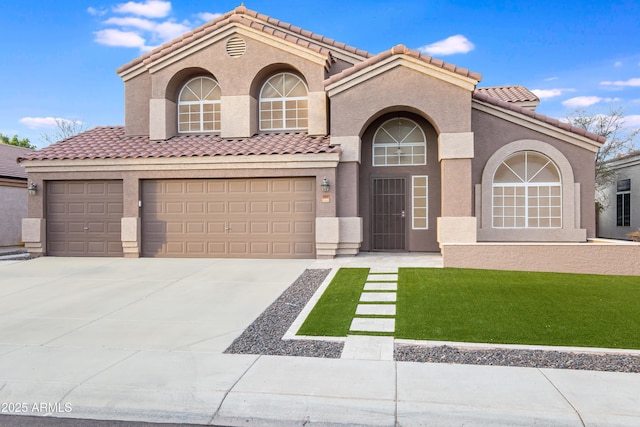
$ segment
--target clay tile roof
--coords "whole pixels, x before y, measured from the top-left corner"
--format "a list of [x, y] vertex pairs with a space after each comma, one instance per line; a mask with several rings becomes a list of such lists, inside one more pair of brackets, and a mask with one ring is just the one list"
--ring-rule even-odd
[[179, 135], [164, 141], [152, 141], [146, 136], [128, 137], [124, 135], [124, 127], [98, 127], [59, 142], [38, 151], [22, 154], [20, 160], [123, 159], [234, 156], [281, 154], [340, 153], [340, 147], [330, 146], [330, 137], [312, 137], [305, 133], [258, 134], [250, 138], [229, 140], [213, 135]]
[[518, 86], [505, 86], [481, 88], [477, 88], [476, 91], [480, 92], [507, 102], [540, 102], [539, 98], [525, 87], [517, 85]]
[[[116, 72], [120, 74], [138, 65], [151, 62], [183, 47], [230, 23], [241, 23], [298, 44], [324, 54], [329, 54], [331, 60], [329, 49], [306, 40], [303, 38], [310, 38], [340, 50], [364, 57], [372, 57], [370, 53], [335, 41], [292, 25], [248, 9], [244, 6], [240, 6], [209, 22], [185, 34], [162, 45], [118, 68]], [[287, 33], [297, 34], [302, 37], [291, 36]]]
[[473, 98], [479, 101], [484, 102], [512, 111], [522, 114], [537, 120], [567, 131], [604, 144], [606, 142], [606, 138], [569, 124], [536, 112], [520, 106], [512, 102], [505, 101], [490, 95], [484, 91], [479, 91], [477, 90], [473, 92]]
[[323, 82], [327, 86], [351, 75], [363, 69], [373, 65], [395, 55], [407, 55], [429, 64], [475, 80], [479, 82], [483, 76], [479, 73], [473, 72], [468, 70], [421, 53], [419, 51], [408, 49], [405, 45], [399, 44], [386, 51], [380, 53], [339, 73], [332, 76]]
[[20, 180], [27, 179], [27, 174], [24, 168], [18, 164], [17, 159], [22, 156], [28, 155], [29, 153], [33, 153], [33, 150], [6, 144], [0, 143], [0, 177], [22, 179]]

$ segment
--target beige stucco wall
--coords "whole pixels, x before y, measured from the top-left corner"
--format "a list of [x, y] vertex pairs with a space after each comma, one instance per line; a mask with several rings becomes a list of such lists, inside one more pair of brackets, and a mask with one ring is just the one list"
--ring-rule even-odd
[[124, 100], [125, 102], [124, 109], [125, 134], [129, 136], [134, 135], [145, 135], [149, 134], [149, 127], [150, 105], [149, 101], [151, 97], [151, 76], [147, 73], [135, 77], [132, 79], [124, 82]]
[[510, 244], [490, 243], [443, 245], [442, 250], [444, 267], [509, 270], [598, 274], [631, 275], [640, 276], [640, 263], [636, 261], [640, 258], [640, 243], [634, 244], [625, 244], [591, 243], [559, 244]]
[[[155, 68], [125, 82], [125, 122], [127, 135], [149, 134], [149, 99], [166, 99], [176, 103], [181, 85], [196, 75], [207, 75], [216, 79], [220, 86], [224, 101], [253, 98], [254, 102], [230, 103], [227, 110], [223, 101], [222, 108], [223, 131], [226, 137], [247, 137], [249, 132], [255, 132], [258, 113], [256, 99], [258, 99], [261, 86], [270, 75], [280, 71], [291, 71], [301, 76], [307, 85], [310, 94], [309, 113], [311, 134], [326, 135], [327, 109], [323, 81], [326, 77], [325, 62], [319, 57], [303, 57], [287, 49], [285, 45], [276, 46], [256, 40], [245, 34], [239, 36], [246, 41], [246, 53], [239, 57], [233, 58], [226, 54], [226, 41], [237, 34], [233, 34], [218, 41], [193, 52], [168, 65]], [[170, 128], [166, 133], [169, 137], [177, 133], [175, 121], [164, 119]], [[167, 115], [177, 115], [175, 105], [167, 105]], [[231, 124], [231, 119], [243, 124]], [[154, 124], [164, 130], [165, 126]], [[239, 105], [244, 111], [238, 111]]]
[[27, 217], [27, 205], [28, 199], [27, 186], [26, 182], [22, 182], [10, 185], [0, 182], [0, 247], [5, 246], [16, 246], [22, 244], [21, 229], [22, 218]]
[[[640, 155], [635, 162], [629, 164], [616, 170], [613, 183], [608, 187], [604, 193], [607, 197], [602, 202], [605, 207], [598, 217], [598, 233], [599, 237], [618, 239], [631, 240], [627, 234], [640, 229]], [[617, 180], [631, 179], [630, 197], [631, 205], [631, 225], [628, 227], [617, 226]]]
[[383, 113], [394, 111], [411, 111], [426, 117], [439, 132], [469, 132], [471, 127], [471, 93], [464, 89], [405, 67], [399, 66], [367, 80], [347, 90], [331, 96], [331, 136], [344, 136], [361, 135], [369, 124]]
[[497, 149], [512, 142], [522, 140], [534, 140], [546, 143], [560, 151], [569, 162], [573, 170], [574, 180], [579, 186], [581, 204], [578, 215], [581, 222], [579, 228], [586, 229], [588, 238], [595, 237], [595, 154], [588, 150], [564, 141], [559, 140], [543, 133], [515, 124], [473, 108], [472, 113], [472, 130], [474, 134], [474, 146], [475, 154], [472, 167], [472, 184], [481, 184], [483, 171], [487, 162]]

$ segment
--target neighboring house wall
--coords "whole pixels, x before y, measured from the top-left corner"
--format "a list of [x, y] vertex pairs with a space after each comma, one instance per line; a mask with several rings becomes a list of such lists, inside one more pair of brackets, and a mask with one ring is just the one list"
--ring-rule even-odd
[[[604, 192], [606, 199], [601, 201], [604, 206], [603, 210], [598, 217], [598, 237], [627, 240], [631, 240], [628, 234], [640, 229], [640, 151], [635, 154], [610, 162], [610, 166], [614, 173], [613, 181]], [[623, 195], [629, 193], [628, 200], [630, 203], [630, 221], [628, 226], [624, 221], [618, 226], [618, 215], [624, 214], [618, 210], [623, 210], [627, 200]], [[618, 191], [618, 181], [629, 180], [630, 187], [629, 190]], [[618, 192], [622, 196], [621, 201], [623, 206], [618, 206]]]
[[0, 178], [0, 218], [3, 218], [0, 222], [0, 247], [5, 246], [17, 246], [22, 244], [21, 235], [21, 219], [27, 217], [27, 209], [28, 195], [26, 189], [27, 185], [26, 181], [12, 180], [8, 180]]

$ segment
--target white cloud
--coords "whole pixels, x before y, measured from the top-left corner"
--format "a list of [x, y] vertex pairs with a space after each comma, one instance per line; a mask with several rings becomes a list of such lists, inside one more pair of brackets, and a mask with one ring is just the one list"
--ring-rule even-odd
[[572, 98], [562, 101], [562, 105], [572, 108], [582, 108], [591, 106], [601, 102], [620, 102], [622, 98], [604, 98], [596, 96], [581, 96]]
[[169, 15], [171, 8], [171, 2], [158, 0], [146, 0], [144, 3], [131, 1], [126, 3], [116, 5], [113, 10], [117, 13], [130, 14], [152, 18], [163, 18]]
[[544, 81], [552, 81], [557, 80], [560, 78], [555, 76], [553, 77], [545, 78]]
[[171, 21], [167, 21], [157, 25], [154, 30], [155, 35], [163, 41], [167, 41], [177, 37], [189, 31], [191, 27], [184, 24], [176, 23]]
[[440, 41], [424, 46], [417, 48], [421, 52], [430, 55], [440, 55], [442, 56], [469, 52], [475, 48], [474, 44], [467, 39], [464, 35], [454, 35]]
[[162, 41], [167, 41], [176, 37], [177, 37], [191, 29], [192, 28], [184, 23], [176, 23], [171, 20], [163, 22], [157, 22], [147, 19], [132, 17], [114, 17], [104, 21], [104, 24], [119, 26], [125, 28], [134, 28], [150, 32], [153, 38]]
[[20, 123], [32, 129], [55, 129], [58, 125], [58, 121], [60, 121], [71, 124], [82, 124], [82, 121], [74, 121], [62, 118], [46, 117], [24, 117], [19, 120]]
[[623, 62], [621, 61], [617, 61], [614, 63], [614, 67], [618, 68], [623, 66]]
[[603, 81], [599, 84], [606, 86], [625, 87], [640, 87], [640, 78], [631, 78], [631, 79], [624, 81]]
[[624, 124], [629, 127], [638, 128], [640, 128], [640, 115], [629, 115], [624, 117]]
[[222, 14], [220, 13], [216, 13], [202, 12], [204, 13], [200, 13], [196, 14], [196, 17], [201, 20], [206, 22], [211, 21], [218, 18], [222, 16]]
[[112, 17], [103, 22], [107, 25], [114, 25], [124, 27], [130, 27], [142, 29], [148, 31], [153, 31], [158, 24], [150, 20], [142, 18], [130, 17]]
[[106, 10], [94, 8], [95, 7], [88, 7], [87, 10], [88, 13], [94, 16], [103, 16], [105, 13], [106, 15]]
[[95, 41], [100, 44], [115, 47], [136, 47], [142, 50], [148, 50], [145, 39], [135, 32], [129, 31], [124, 31], [116, 29], [106, 29], [95, 32]]
[[573, 92], [575, 89], [553, 88], [555, 89], [534, 89], [530, 91], [535, 94], [538, 98], [542, 99], [546, 99], [555, 97], [560, 96], [566, 92]]

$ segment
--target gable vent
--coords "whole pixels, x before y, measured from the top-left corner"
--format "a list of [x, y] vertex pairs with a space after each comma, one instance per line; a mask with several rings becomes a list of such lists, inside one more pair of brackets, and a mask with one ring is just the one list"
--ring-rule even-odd
[[226, 45], [226, 51], [229, 56], [234, 58], [239, 57], [245, 54], [246, 50], [246, 44], [244, 40], [238, 37], [234, 37], [229, 39]]

